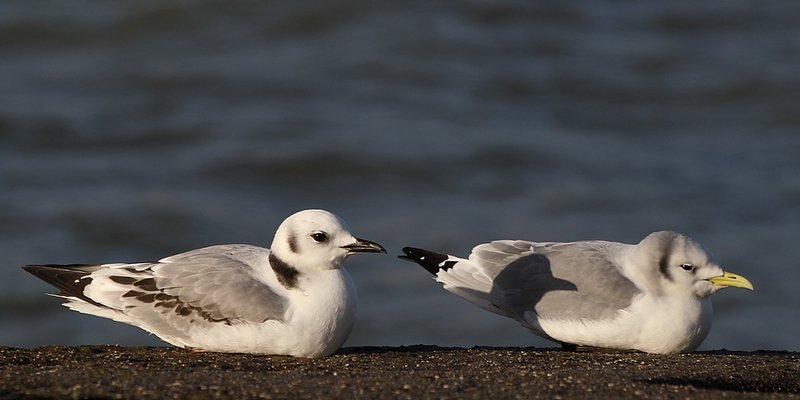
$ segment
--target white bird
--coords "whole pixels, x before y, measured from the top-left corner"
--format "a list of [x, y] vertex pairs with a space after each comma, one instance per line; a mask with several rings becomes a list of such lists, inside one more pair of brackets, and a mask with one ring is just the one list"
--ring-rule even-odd
[[278, 228], [270, 249], [241, 244], [211, 246], [171, 256], [158, 261], [127, 264], [73, 265], [26, 265], [23, 269], [61, 290], [56, 296], [70, 300], [63, 305], [73, 310], [137, 326], [176, 346], [202, 351], [260, 354], [281, 354], [302, 357], [322, 357], [336, 352], [349, 336], [355, 321], [357, 297], [353, 282], [341, 264], [352, 252], [387, 253], [378, 243], [352, 237], [344, 221], [325, 210], [304, 210], [291, 215]]
[[710, 295], [727, 286], [753, 289], [752, 284], [742, 276], [721, 270], [706, 246], [673, 231], [654, 232], [635, 245], [604, 241], [583, 241], [567, 243], [541, 243], [518, 240], [501, 240], [476, 246], [467, 259], [409, 247], [402, 249], [406, 255], [399, 258], [416, 262], [432, 273], [445, 289], [488, 311], [517, 320], [536, 335], [560, 343], [567, 349], [586, 350], [598, 349], [635, 350], [651, 353], [668, 353], [691, 352], [701, 344], [710, 330], [712, 319]]

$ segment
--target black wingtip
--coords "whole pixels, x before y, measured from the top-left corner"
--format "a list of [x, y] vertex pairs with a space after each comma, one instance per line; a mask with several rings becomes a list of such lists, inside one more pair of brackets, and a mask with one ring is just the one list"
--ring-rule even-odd
[[59, 293], [55, 296], [77, 298], [98, 306], [102, 306], [84, 295], [83, 291], [88, 284], [93, 280], [86, 276], [99, 265], [83, 264], [57, 265], [52, 264], [44, 265], [26, 265], [21, 267], [26, 271], [59, 290]]
[[398, 256], [398, 258], [409, 261], [412, 261], [420, 265], [433, 275], [437, 275], [440, 270], [450, 268], [456, 262], [444, 262], [449, 258], [448, 255], [422, 249], [410, 247], [405, 247], [401, 250], [406, 254], [402, 256]]

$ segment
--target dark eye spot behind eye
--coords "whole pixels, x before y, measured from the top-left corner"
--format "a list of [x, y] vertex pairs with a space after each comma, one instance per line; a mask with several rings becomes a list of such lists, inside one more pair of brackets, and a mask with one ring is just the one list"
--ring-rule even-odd
[[316, 232], [311, 234], [312, 239], [320, 243], [324, 242], [328, 240], [328, 238], [326, 234], [322, 232]]
[[692, 264], [683, 264], [682, 263], [681, 268], [687, 271], [691, 271], [694, 268]]

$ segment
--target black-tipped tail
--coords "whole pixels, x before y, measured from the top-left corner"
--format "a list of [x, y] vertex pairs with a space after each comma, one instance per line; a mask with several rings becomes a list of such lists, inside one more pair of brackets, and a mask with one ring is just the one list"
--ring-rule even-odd
[[452, 267], [457, 262], [452, 260], [447, 262], [449, 255], [438, 253], [432, 251], [410, 247], [406, 247], [401, 250], [407, 255], [397, 257], [401, 259], [415, 262], [424, 268], [433, 275], [437, 275], [440, 270], [446, 270]]
[[61, 291], [55, 296], [77, 298], [98, 306], [102, 306], [83, 294], [84, 288], [93, 280], [86, 276], [99, 267], [98, 265], [87, 265], [74, 264], [70, 265], [26, 265], [21, 268]]

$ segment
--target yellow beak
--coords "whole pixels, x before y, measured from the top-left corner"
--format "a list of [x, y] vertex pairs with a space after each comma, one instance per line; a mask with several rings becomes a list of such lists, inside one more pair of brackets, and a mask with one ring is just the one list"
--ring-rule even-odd
[[724, 286], [735, 287], [749, 289], [754, 291], [753, 285], [747, 279], [740, 275], [725, 271], [723, 271], [723, 275], [706, 279], [715, 285]]

